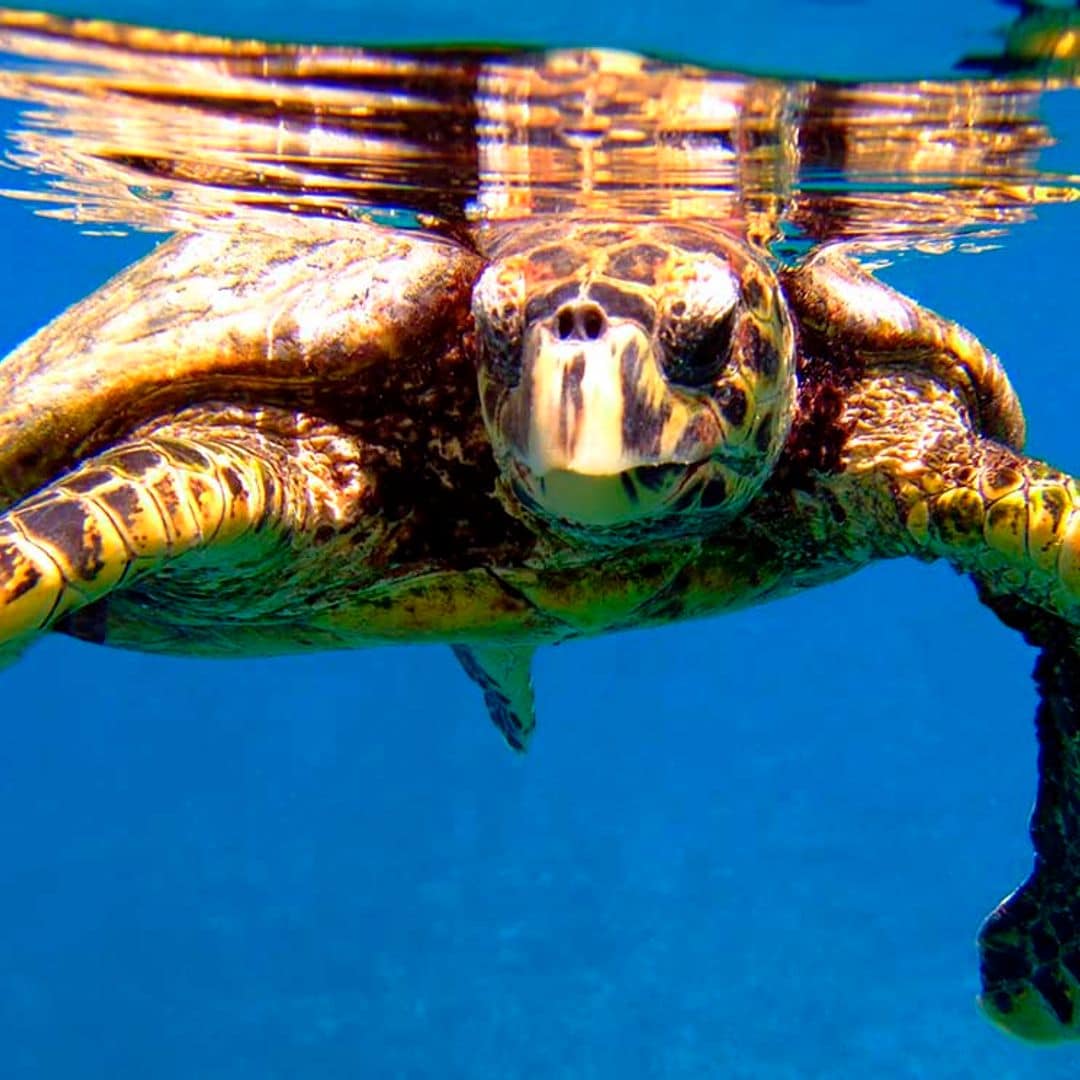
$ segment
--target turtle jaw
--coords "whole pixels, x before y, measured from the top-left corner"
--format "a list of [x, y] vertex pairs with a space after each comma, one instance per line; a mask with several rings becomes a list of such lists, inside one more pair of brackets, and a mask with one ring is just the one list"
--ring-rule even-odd
[[515, 488], [526, 504], [572, 526], [608, 529], [662, 518], [671, 512], [672, 504], [679, 502], [684, 492], [691, 492], [696, 488], [701, 465], [642, 466], [607, 475], [592, 475], [558, 469], [539, 476], [519, 464], [513, 471]]
[[517, 385], [503, 393], [492, 418], [499, 455], [523, 500], [553, 517], [574, 525], [612, 527], [667, 515], [699, 474], [700, 468], [720, 447], [725, 433], [712, 402], [704, 395], [673, 388], [664, 377], [654, 344], [641, 326], [631, 320], [612, 319], [596, 340], [566, 339], [545, 323], [530, 328], [523, 346], [520, 378]]

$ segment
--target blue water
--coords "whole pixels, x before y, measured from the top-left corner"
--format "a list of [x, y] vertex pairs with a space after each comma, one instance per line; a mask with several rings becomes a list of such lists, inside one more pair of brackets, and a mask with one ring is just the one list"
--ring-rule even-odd
[[[478, 697], [445, 650], [416, 648], [233, 663], [151, 658], [49, 639], [2, 676], [5, 749], [0, 758], [0, 1077], [24, 1080], [234, 1078], [794, 1077], [1071, 1078], [1080, 1075], [1080, 1049], [1032, 1049], [999, 1034], [977, 1013], [974, 935], [981, 918], [1029, 869], [1026, 820], [1035, 784], [1030, 651], [978, 606], [970, 587], [946, 568], [884, 564], [831, 588], [738, 616], [542, 651], [536, 669], [541, 728], [527, 760], [514, 760], [490, 728]], [[616, 44], [766, 70], [839, 75], [941, 75], [962, 52], [987, 49], [1007, 12], [992, 4], [770, 3], [715, 4], [704, 23], [693, 1], [608, 8], [561, 0], [532, 11], [404, 0], [392, 15], [346, 2], [160, 5], [101, 1], [94, 14], [251, 35], [353, 41], [452, 37]], [[1075, 265], [1080, 209], [1046, 208], [991, 253], [908, 258], [886, 273], [890, 281], [967, 324], [1003, 356], [1028, 408], [1031, 451], [1078, 473]], [[0, 200], [0, 346], [5, 350], [149, 246], [148, 238], [95, 239]], [[1080, 114], [1076, 94], [1059, 96], [1046, 115], [1076, 149]]]

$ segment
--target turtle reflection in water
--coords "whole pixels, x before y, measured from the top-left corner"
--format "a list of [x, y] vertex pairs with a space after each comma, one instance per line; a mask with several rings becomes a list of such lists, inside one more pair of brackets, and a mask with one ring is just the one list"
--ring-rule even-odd
[[985, 1009], [1008, 1030], [1044, 1041], [1080, 1035], [1080, 522], [1080, 489], [1075, 479], [1023, 454], [1023, 414], [1000, 364], [971, 334], [891, 290], [834, 247], [824, 246], [789, 268], [717, 222], [690, 216], [660, 220], [579, 213], [487, 220], [455, 238], [315, 218], [280, 232], [198, 230], [170, 240], [31, 338], [0, 365], [0, 637], [9, 656], [50, 629], [96, 642], [164, 652], [248, 655], [415, 640], [451, 643], [507, 743], [522, 751], [534, 729], [530, 660], [538, 645], [739, 608], [836, 579], [882, 557], [943, 558], [974, 580], [984, 603], [1038, 646], [1040, 786], [1032, 827], [1037, 859], [1032, 877], [991, 915], [980, 934]]

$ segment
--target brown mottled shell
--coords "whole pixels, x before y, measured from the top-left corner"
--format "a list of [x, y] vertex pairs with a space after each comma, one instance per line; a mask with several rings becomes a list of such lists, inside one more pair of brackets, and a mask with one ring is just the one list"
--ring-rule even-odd
[[970, 331], [931, 312], [871, 276], [838, 245], [822, 249], [798, 267], [780, 273], [788, 299], [799, 325], [804, 349], [837, 364], [887, 366], [891, 363], [923, 367], [945, 385], [959, 392], [969, 407], [974, 429], [1019, 450], [1023, 446], [1026, 428], [1020, 403], [998, 358], [981, 344]]
[[304, 222], [302, 237], [211, 232], [171, 239], [53, 321], [0, 364], [0, 504], [7, 505], [137, 427], [143, 421], [206, 400], [305, 408], [379, 387], [378, 370], [392, 363], [397, 370], [449, 351], [466, 334], [470, 293], [481, 262], [467, 250], [429, 237], [369, 227]]

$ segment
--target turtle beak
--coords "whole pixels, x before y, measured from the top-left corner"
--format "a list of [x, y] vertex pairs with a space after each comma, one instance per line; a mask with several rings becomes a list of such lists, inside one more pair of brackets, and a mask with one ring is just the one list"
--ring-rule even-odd
[[[653, 345], [640, 326], [628, 320], [612, 320], [595, 340], [562, 339], [546, 324], [535, 328], [523, 351], [522, 378], [508, 407], [507, 428], [520, 462], [539, 478], [554, 473], [570, 473], [583, 477], [612, 477], [643, 466], [692, 463], [708, 456], [710, 439], [700, 439], [700, 403], [681, 400], [664, 379]], [[687, 441], [687, 452], [680, 453], [679, 440], [693, 422], [695, 438]]]
[[545, 328], [541, 330], [533, 355], [526, 357], [527, 376], [531, 381], [532, 402], [524, 458], [531, 471], [540, 476], [559, 469], [589, 476], [605, 476], [619, 473], [634, 464], [628, 458], [622, 427], [624, 396], [621, 375], [623, 357], [643, 351], [643, 335], [635, 326], [614, 327], [598, 342], [559, 341]]
[[666, 382], [652, 341], [639, 324], [629, 319], [610, 319], [594, 334], [560, 332], [556, 320], [533, 325], [523, 345], [520, 381], [507, 395], [498, 421], [514, 458], [516, 478], [534, 501], [561, 519], [594, 525], [613, 525], [663, 512], [696, 470], [692, 466], [708, 457], [722, 439], [722, 429], [710, 405], [676, 389]]

